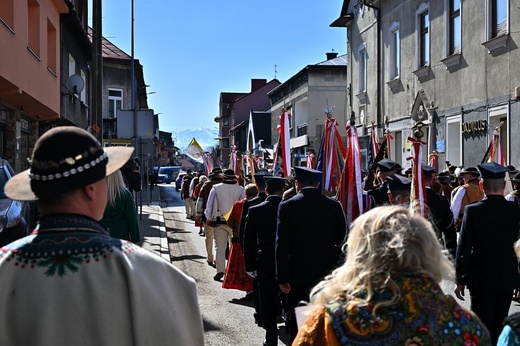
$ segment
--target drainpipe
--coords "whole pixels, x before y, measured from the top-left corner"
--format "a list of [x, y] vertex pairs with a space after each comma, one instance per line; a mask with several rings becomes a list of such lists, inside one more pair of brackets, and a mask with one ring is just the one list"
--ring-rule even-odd
[[376, 27], [377, 33], [377, 85], [376, 89], [377, 107], [377, 124], [383, 124], [383, 128], [384, 128], [382, 112], [382, 96], [381, 87], [382, 79], [381, 72], [382, 68], [381, 67], [382, 63], [381, 59], [382, 55], [381, 48], [381, 36], [382, 36], [380, 28], [381, 15], [380, 14], [380, 7], [374, 6], [371, 2], [370, 4], [363, 0], [363, 5], [373, 9], [376, 13], [376, 19], [377, 23]]

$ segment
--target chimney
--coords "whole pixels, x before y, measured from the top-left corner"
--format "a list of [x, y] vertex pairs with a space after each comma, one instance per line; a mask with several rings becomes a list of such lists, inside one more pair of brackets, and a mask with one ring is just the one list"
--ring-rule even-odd
[[267, 84], [267, 80], [265, 79], [251, 79], [251, 92], [253, 92], [259, 89]]
[[330, 60], [335, 58], [339, 55], [338, 54], [337, 52], [330, 52], [326, 53], [327, 60]]

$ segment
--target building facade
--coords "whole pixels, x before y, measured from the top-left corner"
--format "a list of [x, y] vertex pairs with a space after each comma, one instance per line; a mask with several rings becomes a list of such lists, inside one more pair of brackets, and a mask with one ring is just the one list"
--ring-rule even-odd
[[520, 57], [516, 43], [520, 38], [519, 9], [507, 0], [482, 0], [475, 2], [456, 0], [425, 1], [417, 0], [384, 0], [369, 2], [344, 0], [340, 15], [330, 26], [347, 28], [348, 80], [352, 102], [351, 110], [357, 114], [359, 133], [369, 134], [372, 121], [377, 127], [380, 140], [384, 129], [389, 130], [393, 138], [390, 142], [391, 158], [401, 163], [403, 167], [409, 167], [410, 145], [407, 141], [417, 123], [423, 124], [424, 160], [431, 154], [438, 153], [438, 170], [445, 169], [445, 160], [455, 165], [474, 166], [486, 159], [486, 152], [494, 132], [499, 131], [506, 164], [519, 165], [520, 154], [516, 149], [520, 141], [518, 137], [520, 108], [517, 88], [520, 83], [520, 67], [516, 62]]
[[60, 15], [69, 12], [66, 2], [62, 0], [43, 0], [35, 1], [1, 0], [0, 5], [0, 72], [0, 155], [6, 157], [17, 172], [28, 168], [27, 158], [29, 158], [40, 130], [41, 121], [56, 119], [60, 117], [60, 38], [61, 32]]
[[305, 165], [307, 151], [312, 150], [317, 154], [320, 147], [325, 123], [327, 116], [325, 112], [327, 108], [333, 109], [332, 117], [337, 120], [342, 137], [346, 142], [346, 134], [345, 125], [349, 120], [346, 106], [348, 102], [347, 83], [347, 63], [345, 55], [339, 56], [335, 53], [328, 53], [326, 60], [317, 64], [307, 66], [268, 94], [272, 104], [271, 113], [272, 143], [278, 143], [279, 135], [277, 128], [280, 123], [280, 115], [283, 108], [290, 108], [290, 142], [292, 161], [293, 166]]
[[265, 79], [251, 79], [251, 91], [248, 93], [230, 93], [224, 92], [220, 94], [219, 116], [214, 119], [219, 123], [219, 150], [220, 154], [217, 161], [222, 167], [229, 167], [229, 156], [232, 148], [238, 151], [244, 152], [248, 150], [249, 120], [252, 111], [266, 111], [270, 109], [271, 105], [267, 94], [281, 83], [276, 78], [268, 82]]

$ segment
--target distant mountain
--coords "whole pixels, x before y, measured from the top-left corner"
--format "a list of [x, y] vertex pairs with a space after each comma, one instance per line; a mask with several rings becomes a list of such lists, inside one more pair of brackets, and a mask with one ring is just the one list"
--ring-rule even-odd
[[172, 130], [172, 137], [175, 143], [175, 146], [179, 148], [182, 152], [188, 145], [193, 138], [197, 139], [196, 140], [205, 151], [209, 151], [218, 143], [215, 139], [218, 135], [218, 129], [199, 128], [195, 130], [186, 130], [177, 132]]

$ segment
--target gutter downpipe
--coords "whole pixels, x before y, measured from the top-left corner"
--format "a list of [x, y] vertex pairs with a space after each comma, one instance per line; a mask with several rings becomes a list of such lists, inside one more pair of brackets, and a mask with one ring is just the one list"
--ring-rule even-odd
[[381, 22], [380, 8], [366, 2], [366, 0], [363, 0], [363, 5], [373, 9], [376, 13], [376, 18], [377, 24], [376, 28], [377, 32], [377, 88], [376, 92], [377, 102], [377, 125], [379, 128], [380, 123], [384, 130], [384, 126], [382, 112], [382, 100], [381, 83], [382, 85], [381, 66], [382, 65], [381, 58], [382, 54], [381, 49], [381, 39], [380, 20]]

